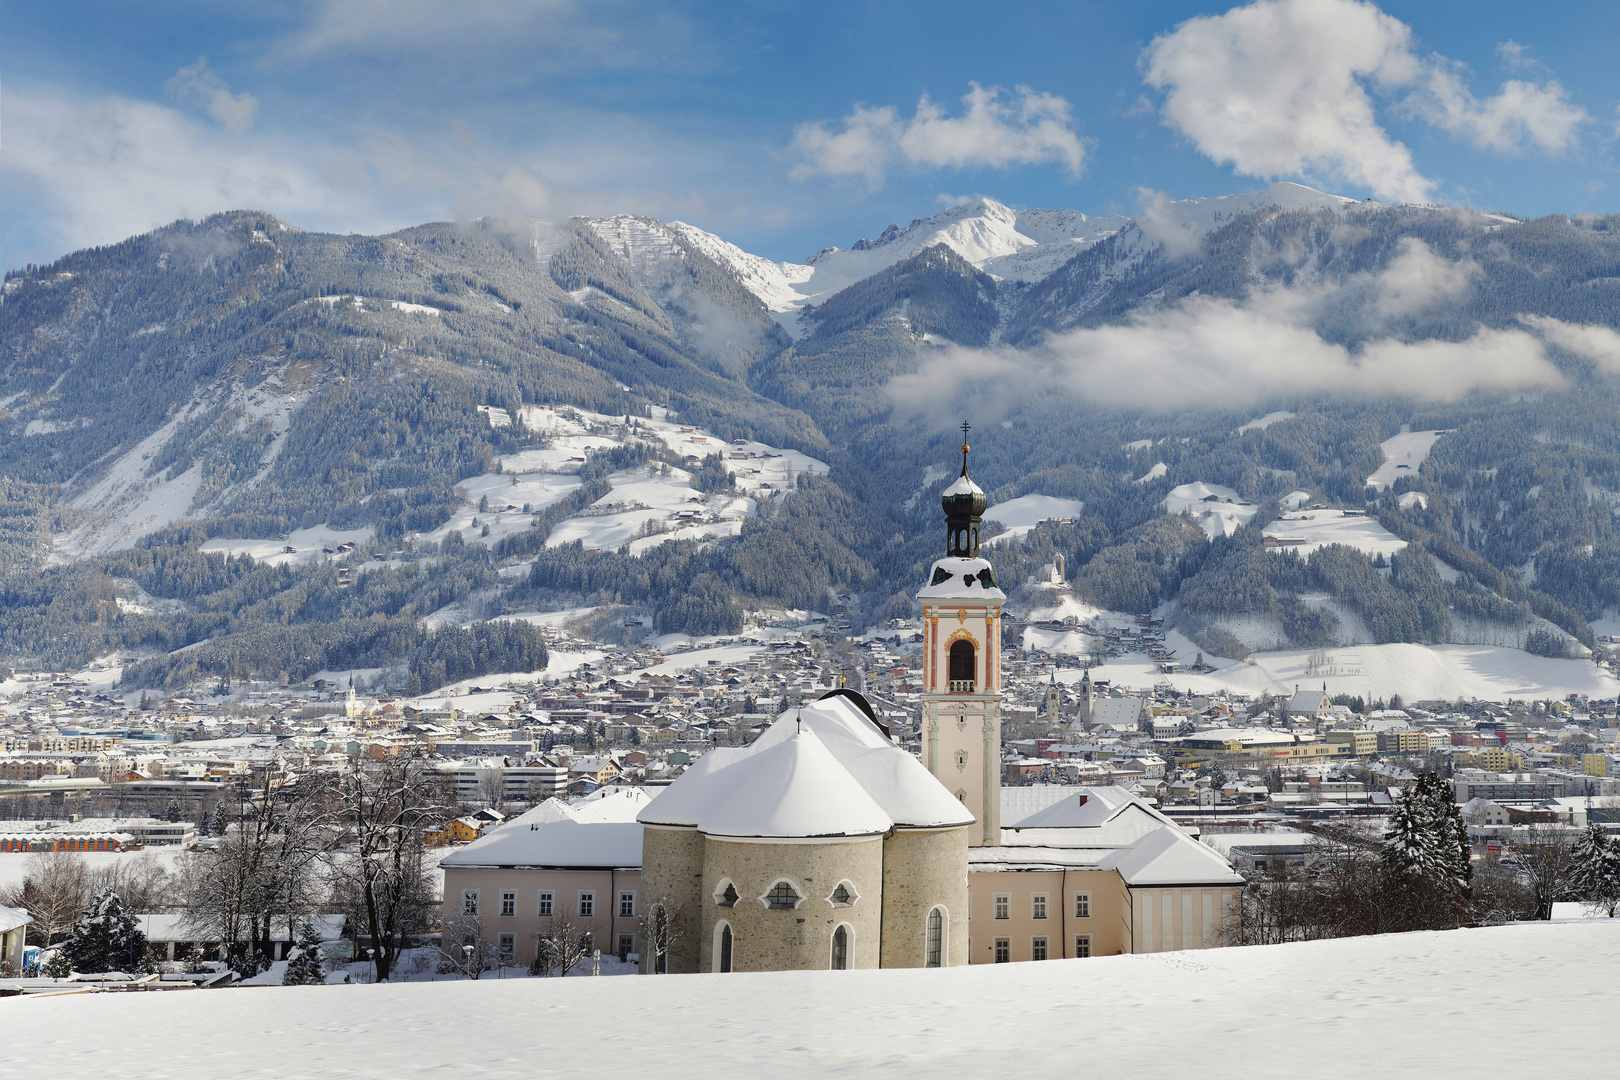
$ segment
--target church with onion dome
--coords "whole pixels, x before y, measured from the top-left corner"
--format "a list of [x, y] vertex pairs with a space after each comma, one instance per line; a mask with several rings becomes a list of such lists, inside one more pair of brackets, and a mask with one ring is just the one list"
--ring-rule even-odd
[[1052, 785], [1001, 787], [1001, 627], [1006, 596], [979, 544], [988, 498], [969, 473], [969, 447], [964, 440], [960, 473], [942, 494], [946, 544], [916, 594], [923, 620], [920, 753], [900, 745], [859, 692], [841, 689], [783, 713], [748, 747], [711, 749], [663, 789], [631, 788], [577, 807], [548, 801], [444, 859], [446, 920], [477, 920], [498, 903], [485, 931], [523, 960], [535, 954], [562, 914], [650, 974], [958, 966], [1214, 947], [1244, 883], [1223, 857], [1125, 788]]
[[672, 929], [664, 942], [642, 943], [641, 966], [647, 974], [949, 966], [1213, 946], [1242, 881], [1220, 856], [1128, 791], [1117, 787], [1001, 787], [1001, 620], [1006, 598], [978, 542], [988, 497], [969, 475], [969, 445], [963, 441], [960, 475], [942, 492], [946, 555], [934, 562], [917, 596], [923, 619], [921, 758], [899, 746], [860, 694], [844, 689], [782, 714], [750, 747], [712, 749], [644, 807], [636, 818], [643, 825], [642, 894]]

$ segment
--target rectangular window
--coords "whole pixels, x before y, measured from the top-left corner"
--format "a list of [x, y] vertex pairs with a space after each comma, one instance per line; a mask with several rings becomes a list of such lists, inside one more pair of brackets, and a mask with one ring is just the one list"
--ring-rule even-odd
[[1077, 935], [1075, 939], [1075, 956], [1078, 958], [1087, 958], [1091, 956], [1091, 939], [1090, 935]]
[[1010, 918], [1010, 896], [1003, 894], [994, 896], [994, 918], [997, 920], [1005, 920]]
[[1038, 920], [1043, 920], [1047, 918], [1047, 894], [1034, 894], [1032, 897], [1032, 918]]
[[466, 917], [476, 917], [479, 913], [479, 889], [464, 889], [462, 895], [462, 915]]
[[593, 953], [595, 949], [594, 942], [594, 933], [587, 931], [581, 934], [582, 947], [587, 955]]
[[498, 938], [498, 943], [503, 963], [509, 963], [515, 955], [515, 933], [501, 933]]
[[1010, 962], [1010, 941], [1006, 938], [998, 938], [994, 940], [994, 962], [999, 964]]
[[1031, 948], [1031, 959], [1034, 961], [1045, 961], [1048, 957], [1047, 938], [1043, 937], [1037, 937], [1032, 939]]
[[1076, 893], [1074, 896], [1074, 916], [1077, 918], [1086, 918], [1090, 917], [1090, 898], [1088, 893]]
[[580, 891], [578, 902], [578, 915], [582, 918], [594, 918], [594, 902], [595, 896], [594, 891]]
[[502, 890], [500, 904], [500, 916], [505, 917], [515, 917], [517, 894], [515, 890]]
[[618, 937], [618, 947], [616, 951], [618, 956], [621, 961], [625, 960], [629, 954], [635, 951], [634, 935], [626, 934], [620, 934]]
[[538, 915], [542, 917], [551, 917], [554, 912], [554, 893], [550, 890], [540, 890], [538, 894]]
[[618, 914], [620, 918], [633, 918], [635, 914], [635, 893], [631, 891], [620, 891], [619, 896], [619, 910]]

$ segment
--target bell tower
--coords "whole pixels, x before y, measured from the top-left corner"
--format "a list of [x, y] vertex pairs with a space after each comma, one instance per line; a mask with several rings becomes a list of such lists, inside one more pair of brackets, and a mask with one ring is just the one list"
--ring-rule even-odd
[[947, 555], [933, 563], [928, 581], [917, 595], [923, 609], [924, 629], [923, 760], [929, 771], [969, 807], [977, 822], [970, 831], [971, 846], [1000, 846], [999, 810], [1001, 769], [1000, 664], [1001, 615], [1006, 596], [997, 586], [991, 566], [979, 553], [979, 530], [988, 499], [968, 474], [968, 424], [963, 423], [962, 473], [941, 495], [947, 533]]

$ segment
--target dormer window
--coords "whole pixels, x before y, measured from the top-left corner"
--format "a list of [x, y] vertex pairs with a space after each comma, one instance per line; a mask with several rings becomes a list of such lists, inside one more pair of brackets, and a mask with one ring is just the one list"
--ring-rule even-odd
[[718, 906], [727, 907], [734, 907], [740, 896], [733, 883], [728, 880], [724, 884], [724, 888], [716, 893], [715, 899]]
[[768, 907], [772, 909], [791, 910], [797, 907], [801, 898], [791, 883], [785, 880], [779, 880], [770, 889], [764, 898]]

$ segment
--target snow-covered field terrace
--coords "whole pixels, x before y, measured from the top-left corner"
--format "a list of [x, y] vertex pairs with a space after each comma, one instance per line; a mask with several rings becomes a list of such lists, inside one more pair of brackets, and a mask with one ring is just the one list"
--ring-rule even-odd
[[1612, 1076], [1616, 1060], [1607, 1025], [1620, 1007], [1620, 919], [1547, 923], [1270, 946], [945, 969], [458, 982], [85, 994], [6, 1001], [4, 1007], [24, 1036], [0, 1063], [0, 1077], [193, 1078], [500, 1078], [583, 1077], [621, 1070], [668, 1080], [712, 1080], [716, 1077], [944, 1077], [1195, 1076], [1201, 1079]]

